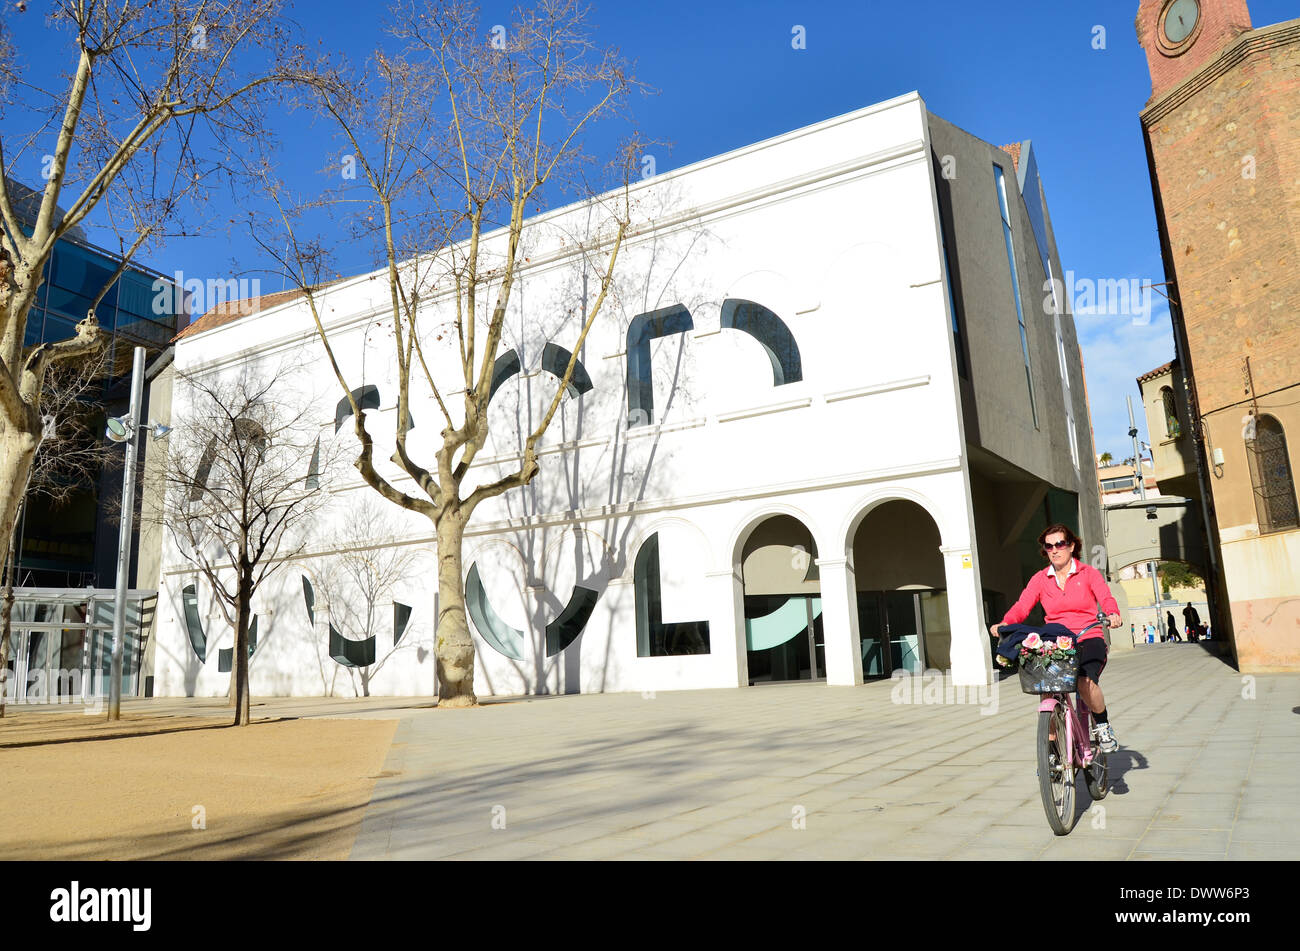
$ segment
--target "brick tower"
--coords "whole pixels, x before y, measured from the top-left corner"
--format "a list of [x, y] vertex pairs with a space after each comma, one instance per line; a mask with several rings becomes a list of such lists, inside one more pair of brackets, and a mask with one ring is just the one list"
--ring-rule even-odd
[[1241, 670], [1300, 669], [1300, 531], [1295, 486], [1300, 454], [1300, 18], [1253, 30], [1245, 0], [1141, 0], [1136, 21], [1137, 34], [1148, 60], [1153, 92], [1141, 114], [1170, 299], [1176, 354], [1183, 372], [1192, 424], [1170, 440], [1191, 439], [1209, 520], [1211, 583], [1216, 629], [1229, 633]]

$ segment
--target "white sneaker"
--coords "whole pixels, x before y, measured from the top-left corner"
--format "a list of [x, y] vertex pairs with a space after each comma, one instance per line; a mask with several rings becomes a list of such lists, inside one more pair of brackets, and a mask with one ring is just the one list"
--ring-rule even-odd
[[1100, 749], [1104, 752], [1109, 753], [1117, 751], [1119, 746], [1112, 727], [1110, 723], [1098, 724], [1095, 728], [1095, 734], [1099, 743]]

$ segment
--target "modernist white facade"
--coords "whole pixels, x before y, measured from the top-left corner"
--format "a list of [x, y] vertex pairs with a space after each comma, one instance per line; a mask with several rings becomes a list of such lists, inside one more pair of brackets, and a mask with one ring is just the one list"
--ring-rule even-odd
[[[480, 695], [743, 686], [760, 679], [818, 679], [849, 686], [896, 668], [950, 667], [956, 684], [987, 683], [990, 659], [959, 378], [960, 343], [947, 276], [928, 113], [919, 95], [911, 94], [639, 183], [633, 196], [644, 224], [622, 250], [614, 298], [579, 354], [584, 372], [550, 430], [540, 473], [531, 485], [480, 505], [467, 532], [465, 550]], [[407, 547], [417, 562], [384, 599], [402, 606], [397, 649], [386, 621], [372, 646], [349, 645], [345, 656], [386, 659], [369, 684], [375, 695], [435, 694], [432, 642], [436, 592], [431, 525], [380, 500], [351, 470], [329, 484], [330, 514], [317, 525], [304, 556], [282, 568], [255, 600], [260, 630], [251, 668], [253, 695], [351, 694], [356, 671], [341, 660], [322, 585], [350, 512], [365, 511], [377, 527], [362, 548]], [[503, 475], [557, 380], [547, 369], [573, 345], [584, 291], [583, 263], [561, 243], [567, 234], [589, 234], [601, 214], [594, 205], [544, 215], [529, 225], [527, 258], [498, 360], [490, 445], [472, 469], [483, 482]], [[338, 387], [301, 300], [185, 337], [176, 344], [177, 370], [227, 376], [288, 363], [303, 368], [291, 397], [317, 401], [321, 439], [356, 443], [350, 425], [337, 426]], [[153, 682], [157, 695], [221, 695], [229, 683], [216, 658], [233, 640], [199, 579], [174, 550], [164, 550]], [[329, 329], [349, 380], [377, 388], [380, 407], [369, 415], [380, 460], [392, 453], [396, 395], [385, 280], [366, 275], [323, 292]], [[441, 412], [426, 392], [413, 403], [412, 452], [431, 459]], [[453, 380], [458, 371], [430, 330], [428, 346]], [[194, 621], [206, 645], [206, 661], [196, 655]], [[446, 302], [430, 301], [429, 328]], [[1006, 341], [1017, 347], [1014, 308]], [[316, 599], [309, 615], [303, 578]]]

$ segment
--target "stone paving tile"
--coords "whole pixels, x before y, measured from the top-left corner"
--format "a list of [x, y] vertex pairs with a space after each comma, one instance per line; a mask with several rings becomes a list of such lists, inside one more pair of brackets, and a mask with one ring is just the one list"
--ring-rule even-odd
[[1300, 851], [1294, 844], [1286, 844], [1246, 841], [1239, 842], [1234, 840], [1229, 846], [1227, 852], [1227, 858], [1231, 860], [1272, 861], [1286, 861], [1293, 864], [1300, 856]]
[[1259, 819], [1243, 818], [1238, 820], [1231, 826], [1231, 841], [1235, 843], [1242, 842], [1265, 843], [1276, 845], [1281, 848], [1290, 848], [1294, 857], [1300, 859], [1300, 830], [1295, 823]]
[[1212, 830], [1174, 829], [1154, 827], [1139, 839], [1139, 850], [1144, 851], [1167, 851], [1208, 853], [1222, 857], [1226, 851], [1230, 833], [1226, 830]]
[[1112, 838], [1089, 838], [1079, 836], [1080, 831], [1077, 827], [1069, 836], [1058, 837], [1035, 857], [1042, 860], [1122, 860], [1128, 858], [1137, 844], [1138, 839]]
[[1209, 853], [1201, 852], [1152, 851], [1135, 851], [1128, 857], [1128, 861], [1141, 861], [1174, 862], [1182, 861], [1191, 862], [1201, 862], [1210, 861], [1218, 857]]

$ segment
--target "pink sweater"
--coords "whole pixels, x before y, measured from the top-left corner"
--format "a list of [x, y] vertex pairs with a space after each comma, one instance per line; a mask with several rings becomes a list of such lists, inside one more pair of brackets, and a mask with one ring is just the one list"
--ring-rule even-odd
[[[1005, 614], [1001, 624], [1017, 624], [1024, 620], [1036, 602], [1043, 605], [1046, 622], [1062, 624], [1076, 633], [1095, 622], [1098, 602], [1106, 614], [1119, 614], [1118, 606], [1100, 572], [1094, 568], [1072, 559], [1072, 570], [1062, 590], [1058, 584], [1052, 567], [1034, 574], [1019, 599]], [[1104, 637], [1104, 628], [1097, 627], [1082, 636], [1080, 640]]]

